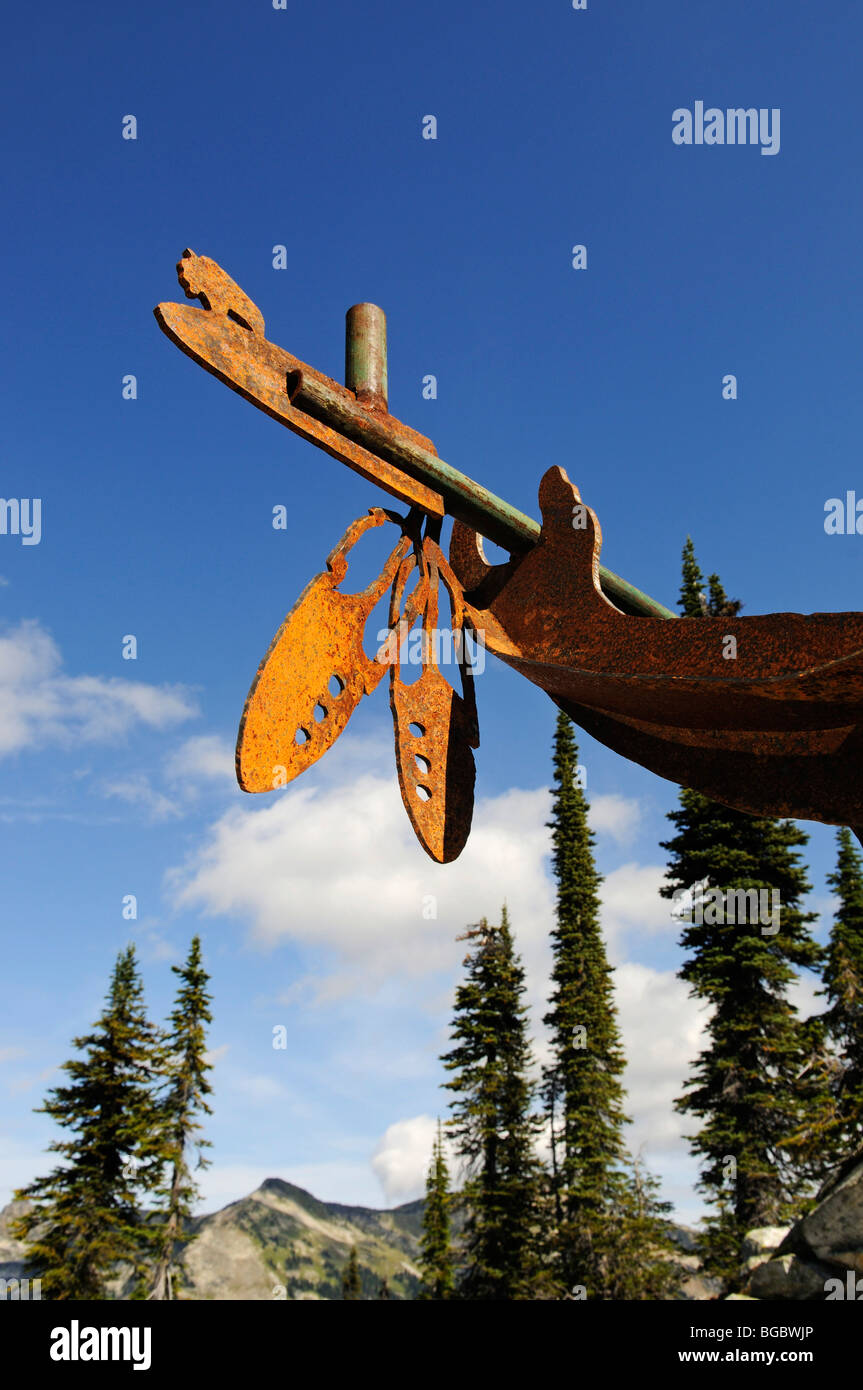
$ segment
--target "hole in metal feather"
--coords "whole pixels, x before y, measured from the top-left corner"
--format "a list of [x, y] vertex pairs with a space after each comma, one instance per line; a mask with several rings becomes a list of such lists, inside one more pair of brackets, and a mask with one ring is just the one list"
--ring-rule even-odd
[[335, 674], [330, 677], [328, 684], [329, 693], [335, 698], [338, 698], [345, 689], [345, 684], [340, 676]]
[[417, 795], [422, 801], [427, 802], [431, 796], [431, 791], [425, 786], [418, 785], [416, 789]]
[[416, 722], [410, 722], [409, 727], [410, 733], [415, 737], [423, 737], [426, 731], [424, 726]]
[[418, 769], [421, 773], [426, 774], [430, 773], [431, 765], [428, 759], [418, 754], [415, 757], [415, 762]]
[[297, 729], [295, 736], [295, 742], [301, 746], [309, 741], [311, 737], [310, 731], [303, 727]]
[[327, 716], [328, 712], [325, 706], [320, 703], [315, 705], [313, 713], [316, 721], [321, 723]]

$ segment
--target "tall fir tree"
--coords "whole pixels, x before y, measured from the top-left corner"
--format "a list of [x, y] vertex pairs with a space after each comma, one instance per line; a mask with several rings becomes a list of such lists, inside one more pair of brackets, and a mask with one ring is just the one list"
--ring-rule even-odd
[[543, 1075], [543, 1093], [549, 1118], [552, 1153], [552, 1184], [557, 1222], [555, 1249], [557, 1271], [564, 1287], [587, 1285], [596, 1297], [603, 1280], [599, 1270], [606, 1252], [601, 1228], [615, 1201], [619, 1166], [625, 1152], [622, 1074], [625, 1064], [617, 1022], [612, 979], [600, 925], [599, 887], [602, 881], [595, 868], [587, 800], [577, 778], [578, 752], [571, 719], [561, 711], [557, 718], [553, 755], [552, 864], [557, 886], [556, 922], [551, 934], [553, 951], [552, 990], [544, 1021], [550, 1032], [551, 1060]]
[[837, 832], [838, 852], [836, 869], [826, 880], [839, 900], [828, 943], [823, 978], [828, 1007], [822, 1020], [836, 1049], [838, 1066], [835, 1076], [835, 1100], [828, 1144], [833, 1160], [837, 1162], [863, 1149], [863, 860], [849, 828], [843, 827]]
[[[682, 789], [679, 810], [669, 814], [677, 833], [662, 845], [671, 855], [664, 896], [708, 882], [724, 907], [691, 912], [680, 941], [689, 955], [680, 973], [694, 995], [710, 1007], [706, 1045], [676, 1105], [680, 1112], [697, 1117], [701, 1127], [690, 1143], [701, 1159], [700, 1187], [714, 1208], [707, 1226], [705, 1252], [709, 1266], [731, 1289], [738, 1288], [742, 1241], [747, 1229], [786, 1222], [798, 1211], [805, 1194], [806, 1176], [795, 1157], [796, 1145], [824, 1104], [820, 1080], [801, 1081], [811, 1057], [811, 1036], [787, 996], [799, 968], [816, 968], [820, 952], [808, 929], [814, 914], [803, 914], [800, 904], [809, 887], [798, 850], [809, 838], [791, 822], [753, 817], [720, 805], [693, 791]], [[741, 924], [724, 908], [730, 891], [778, 891], [780, 899], [779, 929], [765, 928], [754, 912]], [[693, 616], [701, 579], [691, 540], [686, 541], [680, 606], [684, 616]], [[734, 616], [741, 605], [726, 596], [717, 576], [712, 574], [706, 612], [712, 616]]]
[[453, 1297], [454, 1269], [450, 1218], [451, 1198], [448, 1167], [446, 1161], [441, 1124], [439, 1120], [437, 1134], [433, 1145], [432, 1156], [427, 1178], [425, 1203], [423, 1212], [420, 1266], [424, 1278], [419, 1299], [441, 1301]]
[[456, 1291], [459, 1298], [483, 1300], [524, 1300], [541, 1296], [545, 1281], [539, 1257], [538, 1232], [541, 1215], [541, 1171], [535, 1148], [542, 1119], [532, 1113], [534, 1086], [530, 1076], [531, 1056], [527, 1033], [524, 973], [514, 945], [505, 906], [499, 927], [483, 919], [463, 937], [472, 943], [465, 961], [467, 979], [457, 988], [451, 1037], [455, 1045], [442, 1059], [453, 1079], [443, 1084], [455, 1094], [449, 1124], [458, 1154], [465, 1162], [466, 1178], [461, 1196], [465, 1203], [464, 1266]]
[[602, 881], [594, 863], [594, 838], [588, 823], [589, 806], [578, 776], [578, 751], [571, 719], [561, 711], [557, 718], [553, 757], [552, 866], [557, 885], [556, 923], [552, 933], [553, 961], [550, 1006], [544, 1020], [550, 1031], [551, 1060], [544, 1072], [543, 1089], [550, 1138], [553, 1215], [550, 1256], [561, 1294], [582, 1287], [590, 1299], [661, 1297], [670, 1285], [664, 1208], [657, 1195], [656, 1184], [628, 1154], [623, 1135], [626, 1122], [622, 1077], [625, 1065], [613, 992], [613, 971], [609, 965], [601, 929], [599, 888]]
[[705, 596], [703, 590], [704, 578], [696, 559], [692, 538], [688, 536], [683, 551], [682, 582], [679, 600], [679, 606], [683, 617], [694, 618], [702, 616], [705, 610]]
[[352, 1246], [350, 1252], [347, 1264], [343, 1272], [342, 1283], [342, 1297], [344, 1301], [362, 1301], [362, 1285], [359, 1271], [356, 1245]]
[[209, 1141], [197, 1137], [202, 1127], [198, 1116], [211, 1114], [206, 1098], [212, 1090], [206, 1075], [211, 1068], [206, 1059], [206, 1027], [212, 1020], [209, 1006], [212, 1000], [207, 992], [209, 976], [203, 967], [200, 940], [197, 935], [193, 938], [185, 965], [170, 967], [181, 982], [170, 1018], [170, 1029], [165, 1040], [165, 1054], [168, 1083], [160, 1105], [161, 1150], [168, 1179], [156, 1190], [159, 1207], [157, 1218], [156, 1263], [149, 1294], [151, 1300], [171, 1299], [175, 1293], [174, 1255], [176, 1247], [189, 1239], [188, 1229], [197, 1192], [189, 1164], [191, 1150], [198, 1148], [198, 1168], [209, 1166], [201, 1150], [210, 1147]]
[[142, 1201], [155, 1187], [160, 1173], [159, 1114], [152, 1086], [162, 1064], [159, 1033], [147, 1019], [134, 949], [131, 944], [117, 959], [103, 1013], [90, 1034], [73, 1039], [73, 1046], [85, 1055], [62, 1064], [71, 1083], [53, 1088], [41, 1109], [73, 1137], [52, 1142], [48, 1148], [62, 1156], [62, 1165], [15, 1194], [31, 1206], [14, 1224], [15, 1235], [27, 1242], [28, 1264], [40, 1274], [44, 1296], [59, 1300], [96, 1300], [108, 1297], [107, 1284], [119, 1263], [130, 1263], [139, 1276], [152, 1245], [152, 1231], [142, 1211]]

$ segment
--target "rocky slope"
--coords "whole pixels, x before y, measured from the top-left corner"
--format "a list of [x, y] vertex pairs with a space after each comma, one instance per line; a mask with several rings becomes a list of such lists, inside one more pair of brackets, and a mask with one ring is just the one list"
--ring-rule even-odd
[[[387, 1211], [320, 1201], [303, 1189], [273, 1177], [248, 1196], [191, 1223], [196, 1236], [180, 1256], [182, 1298], [222, 1300], [340, 1300], [342, 1274], [352, 1246], [356, 1246], [364, 1299], [376, 1299], [385, 1279], [392, 1299], [413, 1299], [419, 1283], [418, 1259], [423, 1203], [421, 1199]], [[861, 1153], [837, 1170], [823, 1186], [812, 1211], [788, 1231], [773, 1227], [748, 1233], [745, 1249], [746, 1294], [734, 1296], [773, 1300], [810, 1300], [842, 1297], [863, 1300], [863, 1157]], [[704, 1273], [698, 1254], [698, 1233], [686, 1226], [673, 1227], [674, 1262], [681, 1276], [677, 1299], [700, 1300], [722, 1297], [721, 1284]], [[14, 1202], [0, 1212], [0, 1279], [25, 1278], [24, 1247], [11, 1234], [9, 1222], [22, 1206]], [[126, 1281], [119, 1276], [113, 1289], [119, 1298], [130, 1294]]]
[[364, 1298], [376, 1298], [384, 1278], [394, 1299], [412, 1299], [420, 1278], [416, 1265], [423, 1202], [417, 1201], [387, 1212], [320, 1201], [299, 1187], [278, 1179], [268, 1179], [251, 1195], [193, 1223], [197, 1236], [183, 1255], [183, 1295], [195, 1299], [340, 1299], [342, 1273], [352, 1246], [356, 1246]]
[[[191, 1224], [196, 1237], [181, 1253], [181, 1297], [192, 1299], [237, 1300], [289, 1299], [340, 1300], [342, 1273], [352, 1246], [356, 1246], [364, 1299], [376, 1298], [385, 1279], [392, 1299], [413, 1299], [419, 1282], [417, 1265], [423, 1201], [383, 1211], [319, 1201], [303, 1189], [275, 1178], [266, 1180], [255, 1192], [215, 1213], [198, 1218]], [[22, 1206], [13, 1202], [0, 1213], [0, 1278], [13, 1279], [24, 1275], [24, 1246], [10, 1234], [9, 1222]], [[112, 1288], [118, 1297], [129, 1296], [128, 1282], [121, 1273]]]

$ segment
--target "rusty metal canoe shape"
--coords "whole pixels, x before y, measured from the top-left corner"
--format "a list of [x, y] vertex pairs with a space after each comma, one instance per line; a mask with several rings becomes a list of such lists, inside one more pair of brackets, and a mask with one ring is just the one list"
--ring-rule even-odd
[[863, 826], [863, 767], [857, 726], [863, 712], [863, 613], [713, 617], [674, 623], [624, 615], [604, 596], [598, 582], [601, 533], [598, 520], [560, 468], [551, 468], [541, 481], [539, 496], [544, 525], [539, 543], [529, 552], [497, 567], [486, 564], [478, 534], [456, 521], [449, 554], [455, 574], [465, 587], [465, 608], [491, 651], [548, 693], [572, 718], [601, 742], [657, 773], [751, 814], [792, 816]]

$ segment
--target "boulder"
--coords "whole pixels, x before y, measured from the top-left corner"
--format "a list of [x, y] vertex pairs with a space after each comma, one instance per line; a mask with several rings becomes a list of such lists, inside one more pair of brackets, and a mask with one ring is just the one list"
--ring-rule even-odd
[[762, 1260], [769, 1258], [770, 1253], [778, 1249], [788, 1234], [789, 1227], [770, 1226], [753, 1229], [746, 1234], [743, 1244], [742, 1252], [745, 1259], [761, 1256]]
[[750, 1277], [748, 1290], [752, 1298], [766, 1300], [789, 1300], [802, 1301], [825, 1300], [825, 1282], [836, 1274], [828, 1267], [805, 1261], [794, 1254], [785, 1254], [759, 1264]]
[[772, 1226], [753, 1229], [747, 1233], [744, 1239], [742, 1249], [743, 1258], [742, 1271], [744, 1275], [750, 1274], [760, 1265], [771, 1258], [779, 1248], [789, 1232], [789, 1228]]
[[803, 1256], [812, 1255], [817, 1260], [863, 1273], [863, 1154], [858, 1154], [832, 1174], [819, 1191], [814, 1209], [792, 1229], [783, 1246]]
[[682, 1280], [677, 1298], [684, 1301], [709, 1301], [721, 1297], [723, 1286], [722, 1281], [699, 1271], [692, 1271]]

